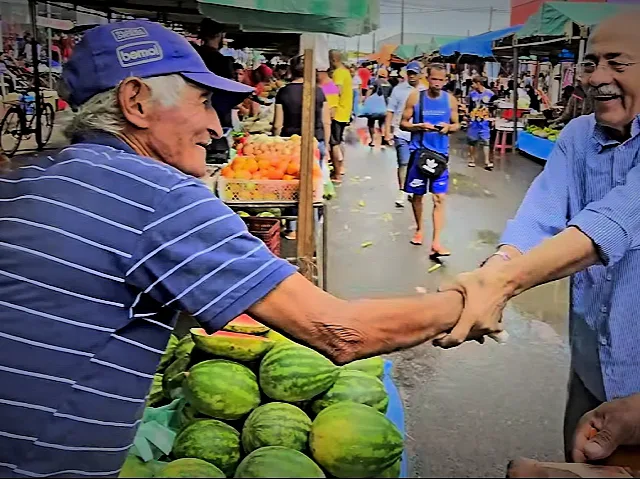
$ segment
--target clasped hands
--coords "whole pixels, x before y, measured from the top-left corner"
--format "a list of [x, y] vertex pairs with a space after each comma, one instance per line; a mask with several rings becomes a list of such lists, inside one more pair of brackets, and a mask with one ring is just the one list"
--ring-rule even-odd
[[515, 293], [512, 278], [513, 274], [508, 262], [499, 257], [492, 257], [484, 266], [473, 271], [460, 274], [452, 281], [440, 286], [439, 291], [454, 291], [460, 293], [463, 299], [463, 308], [461, 316], [453, 329], [434, 338], [433, 344], [443, 348], [450, 348], [458, 346], [466, 341], [473, 340], [483, 343], [487, 335], [500, 343], [506, 335], [503, 331], [502, 314], [507, 302]]

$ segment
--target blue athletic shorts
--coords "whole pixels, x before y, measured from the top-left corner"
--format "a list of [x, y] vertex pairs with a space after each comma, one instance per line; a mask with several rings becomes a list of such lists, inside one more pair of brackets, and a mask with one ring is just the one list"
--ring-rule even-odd
[[444, 194], [448, 192], [449, 174], [449, 169], [445, 170], [443, 174], [438, 178], [434, 180], [430, 180], [424, 176], [422, 172], [417, 167], [415, 162], [411, 161], [408, 167], [407, 176], [404, 189], [406, 193], [420, 196], [425, 195], [427, 191], [433, 194]]
[[472, 123], [469, 127], [467, 131], [467, 141], [469, 145], [474, 146], [489, 146], [491, 133], [490, 129], [486, 128], [480, 128], [476, 126]]
[[409, 147], [410, 142], [402, 138], [394, 137], [394, 142], [397, 154], [397, 158], [398, 166], [406, 166], [409, 164], [411, 153]]

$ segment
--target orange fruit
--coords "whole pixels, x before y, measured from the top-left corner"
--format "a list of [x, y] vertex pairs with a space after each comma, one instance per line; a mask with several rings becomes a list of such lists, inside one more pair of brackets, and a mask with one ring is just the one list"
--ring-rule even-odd
[[286, 173], [289, 175], [293, 175], [294, 176], [299, 174], [300, 169], [300, 165], [293, 161], [288, 164], [288, 165], [286, 169]]
[[250, 172], [253, 173], [257, 171], [259, 167], [258, 162], [254, 159], [248, 159], [246, 162], [245, 169]]
[[233, 161], [231, 165], [231, 167], [234, 171], [238, 171], [242, 169], [244, 169], [244, 167], [246, 163], [246, 159], [243, 157], [236, 157]]
[[270, 168], [271, 164], [270, 160], [268, 159], [259, 159], [258, 163], [258, 167], [260, 171], [268, 170]]
[[254, 146], [250, 144], [246, 144], [243, 149], [243, 153], [246, 155], [253, 155], [255, 152]]
[[233, 169], [231, 167], [227, 166], [221, 170], [221, 175], [226, 178], [233, 178], [235, 177], [235, 173]]
[[297, 179], [293, 176], [288, 174], [284, 174], [282, 178], [284, 180], [291, 181], [289, 180], [294, 180]]
[[248, 171], [244, 169], [240, 170], [236, 170], [235, 178], [238, 179], [248, 180], [252, 178], [252, 174]]
[[274, 168], [274, 169], [269, 170], [267, 174], [268, 179], [273, 180], [279, 180], [283, 178], [283, 173], [280, 171]]

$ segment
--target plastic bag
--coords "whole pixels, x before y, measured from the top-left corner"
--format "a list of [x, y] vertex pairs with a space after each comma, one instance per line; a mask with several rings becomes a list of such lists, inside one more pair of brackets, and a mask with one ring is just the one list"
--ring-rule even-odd
[[374, 94], [367, 98], [362, 106], [362, 110], [359, 116], [372, 117], [382, 117], [386, 116], [387, 106], [383, 95]]

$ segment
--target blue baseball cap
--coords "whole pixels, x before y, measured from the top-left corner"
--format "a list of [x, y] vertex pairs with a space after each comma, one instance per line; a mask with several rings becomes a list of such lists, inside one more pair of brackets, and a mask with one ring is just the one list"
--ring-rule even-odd
[[216, 75], [209, 70], [195, 48], [182, 36], [157, 23], [143, 20], [132, 20], [102, 25], [88, 30], [76, 46], [62, 73], [64, 99], [76, 108], [98, 93], [112, 89], [129, 76], [143, 78], [173, 74], [179, 74], [188, 80], [200, 86], [213, 91], [212, 102], [218, 112], [227, 112], [234, 106], [239, 104], [254, 91], [252, 87]]
[[422, 69], [420, 63], [416, 61], [412, 61], [407, 64], [406, 69], [407, 72], [420, 73]]

